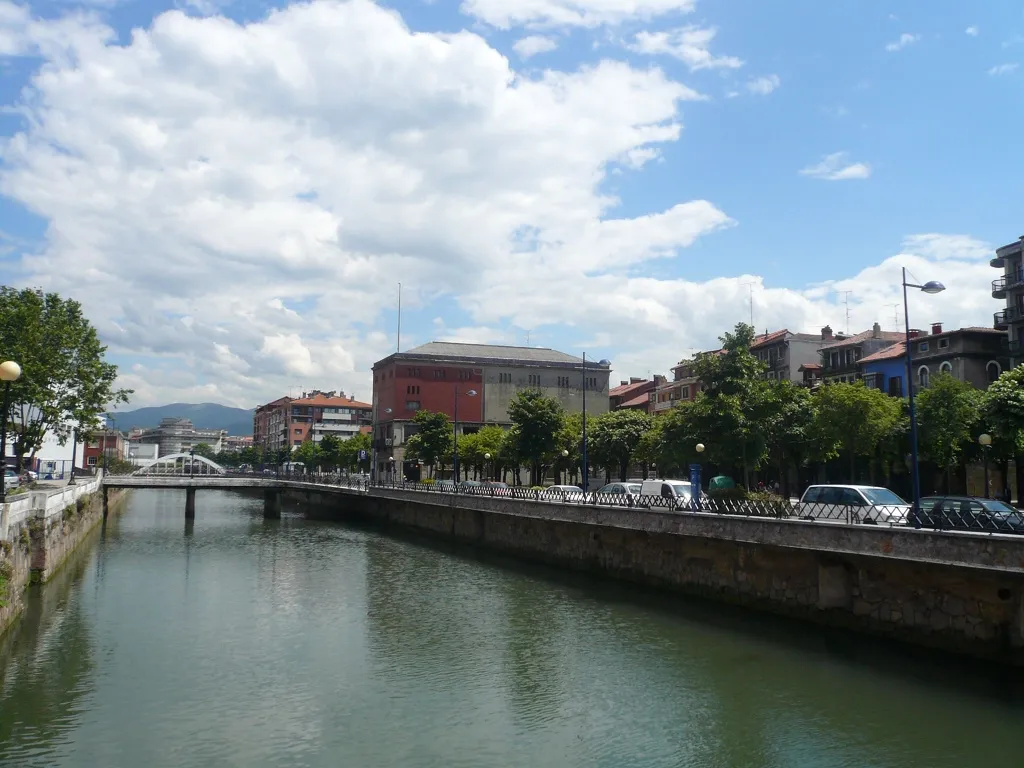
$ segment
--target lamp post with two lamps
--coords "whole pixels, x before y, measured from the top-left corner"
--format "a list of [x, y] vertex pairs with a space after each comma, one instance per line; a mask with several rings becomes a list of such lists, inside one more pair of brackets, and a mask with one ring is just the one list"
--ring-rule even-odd
[[989, 466], [989, 451], [992, 444], [992, 436], [986, 433], [979, 435], [978, 441], [982, 448], [984, 468], [984, 495], [986, 499], [991, 497], [990, 489]]
[[5, 501], [7, 437], [7, 427], [10, 408], [10, 385], [20, 377], [22, 371], [20, 365], [13, 361], [6, 361], [0, 364], [0, 378], [4, 383], [3, 410], [0, 416], [0, 504]]
[[907, 377], [907, 385], [911, 438], [911, 463], [913, 494], [913, 503], [912, 512], [915, 518], [920, 509], [920, 502], [921, 496], [918, 457], [918, 438], [915, 407], [912, 360], [912, 347], [907, 294], [907, 288], [916, 288], [927, 294], [936, 294], [945, 290], [945, 286], [941, 282], [931, 281], [921, 284], [907, 283], [907, 271], [905, 266], [902, 270], [902, 281], [905, 316], [905, 345]]

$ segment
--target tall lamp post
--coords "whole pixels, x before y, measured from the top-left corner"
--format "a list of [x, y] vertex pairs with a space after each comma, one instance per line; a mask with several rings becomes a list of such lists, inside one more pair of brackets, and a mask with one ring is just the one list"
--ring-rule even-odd
[[13, 361], [6, 361], [0, 364], [0, 378], [4, 383], [3, 411], [0, 415], [0, 504], [5, 501], [7, 430], [8, 419], [10, 408], [10, 384], [21, 376], [21, 368], [19, 364]]
[[944, 284], [936, 281], [930, 281], [923, 284], [912, 284], [907, 282], [907, 271], [905, 266], [902, 270], [902, 281], [905, 315], [905, 335], [907, 382], [911, 436], [911, 462], [913, 493], [913, 503], [912, 512], [915, 519], [919, 511], [921, 495], [918, 456], [918, 440], [915, 405], [912, 358], [912, 348], [907, 293], [907, 288], [916, 288], [928, 294], [936, 294], [945, 290]]
[[[485, 462], [485, 475], [492, 474], [487, 472], [488, 467], [487, 466], [492, 458], [490, 452], [485, 452], [484, 456]], [[490, 479], [489, 477], [484, 479]]]
[[[582, 358], [582, 382], [583, 386], [582, 401], [582, 461], [583, 479], [582, 488], [584, 492], [588, 492], [589, 482], [589, 470], [587, 446], [586, 394], [588, 387], [586, 360], [586, 353], [584, 352]], [[601, 360], [599, 365], [608, 367], [611, 363], [607, 360]]]
[[705, 445], [702, 443], [697, 443], [695, 447], [698, 457], [698, 461], [690, 466], [691, 500], [693, 509], [699, 511], [702, 507], [701, 493], [702, 488], [700, 455], [705, 451]]
[[990, 498], [989, 460], [989, 452], [992, 442], [992, 438], [988, 433], [984, 433], [979, 436], [978, 441], [982, 448], [984, 465], [984, 494], [985, 498]]
[[75, 465], [77, 457], [78, 430], [77, 425], [73, 430], [73, 447], [70, 474], [68, 485], [76, 485], [75, 476]]
[[[457, 487], [459, 480], [458, 434], [458, 405], [460, 393], [458, 385], [456, 385], [454, 393], [454, 407], [453, 438], [453, 480]], [[469, 397], [473, 397], [477, 395], [476, 390], [471, 389], [461, 394]]]

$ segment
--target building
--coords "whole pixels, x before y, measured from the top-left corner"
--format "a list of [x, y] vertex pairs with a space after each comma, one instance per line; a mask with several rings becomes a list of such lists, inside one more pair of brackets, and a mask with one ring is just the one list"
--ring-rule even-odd
[[990, 262], [991, 266], [1004, 270], [1004, 275], [992, 282], [992, 297], [998, 299], [1005, 299], [1007, 307], [994, 314], [994, 327], [999, 330], [1006, 331], [1008, 336], [1008, 349], [1009, 365], [1014, 366], [1024, 363], [1024, 235], [1018, 241], [997, 249], [996, 255]]
[[224, 444], [223, 451], [236, 452], [253, 446], [254, 438], [251, 436], [229, 436], [224, 439]]
[[666, 383], [666, 378], [662, 376], [656, 376], [650, 380], [634, 377], [627, 381], [621, 381], [620, 385], [609, 390], [609, 410], [629, 409], [650, 412], [652, 403], [651, 395], [658, 386]]
[[822, 379], [826, 382], [853, 382], [862, 378], [861, 360], [901, 341], [904, 337], [904, 333], [882, 331], [880, 325], [876, 322], [871, 330], [848, 337], [843, 337], [833, 340], [832, 330], [827, 326], [821, 330], [824, 344], [819, 351], [822, 368]]
[[[933, 324], [930, 334], [911, 329], [912, 358], [915, 392], [927, 387], [935, 376], [944, 372], [979, 389], [985, 389], [999, 376], [1009, 363], [1006, 348], [1005, 332], [987, 328], [967, 328], [943, 332], [942, 324]], [[882, 390], [893, 396], [905, 397], [907, 393], [904, 384], [906, 377], [906, 343], [901, 341], [863, 358], [861, 362], [862, 374], [866, 386]]]
[[142, 466], [158, 459], [159, 447], [157, 443], [143, 443], [136, 441], [129, 440], [127, 460], [131, 463], [137, 466]]
[[751, 353], [766, 366], [765, 378], [773, 380], [787, 380], [797, 383], [804, 383], [804, 366], [819, 364], [821, 359], [821, 350], [824, 345], [835, 342], [831, 329], [827, 325], [820, 334], [794, 333], [786, 329], [757, 336], [750, 347]]
[[[416, 432], [412, 420], [418, 410], [440, 411], [455, 421], [456, 391], [458, 395], [458, 433], [462, 434], [474, 432], [484, 425], [510, 426], [508, 407], [517, 393], [526, 389], [536, 389], [558, 401], [569, 412], [581, 412], [585, 395], [587, 412], [596, 416], [608, 412], [610, 362], [585, 360], [553, 349], [447, 342], [431, 342], [404, 352], [392, 354], [373, 365], [373, 406], [375, 415], [374, 450], [377, 455], [377, 471], [386, 471], [388, 460], [393, 457], [398, 465], [403, 465], [404, 443]], [[405, 466], [407, 477], [415, 469]]]
[[135, 440], [142, 444], [157, 444], [159, 457], [186, 452], [196, 445], [204, 443], [210, 446], [214, 452], [220, 452], [223, 447], [223, 441], [227, 434], [226, 430], [216, 430], [196, 429], [190, 419], [170, 417], [162, 419], [158, 427], [143, 431]]
[[[109, 429], [96, 431], [85, 444], [83, 451], [84, 466], [93, 468], [103, 463], [108, 463], [116, 460], [123, 461], [128, 458], [128, 441], [120, 431]], [[101, 462], [99, 457], [105, 457], [106, 462]]]
[[288, 446], [293, 450], [309, 439], [319, 443], [326, 434], [332, 434], [343, 440], [353, 437], [371, 426], [372, 405], [348, 398], [344, 393], [315, 391], [305, 393], [299, 398], [283, 397], [265, 405], [258, 406], [254, 415], [254, 433], [251, 444], [263, 447], [265, 451], [277, 451]]

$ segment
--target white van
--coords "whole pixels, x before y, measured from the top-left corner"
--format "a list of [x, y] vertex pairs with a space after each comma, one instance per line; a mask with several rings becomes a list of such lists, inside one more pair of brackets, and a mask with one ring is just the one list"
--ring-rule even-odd
[[[640, 493], [640, 505], [654, 508], [663, 507], [674, 509], [689, 509], [692, 495], [692, 490], [690, 482], [677, 480], [649, 479], [643, 481]], [[651, 500], [647, 497], [660, 497], [665, 500], [660, 502]]]
[[812, 485], [806, 489], [797, 507], [799, 518], [849, 523], [903, 525], [907, 523], [910, 505], [890, 490], [881, 487], [854, 485]]

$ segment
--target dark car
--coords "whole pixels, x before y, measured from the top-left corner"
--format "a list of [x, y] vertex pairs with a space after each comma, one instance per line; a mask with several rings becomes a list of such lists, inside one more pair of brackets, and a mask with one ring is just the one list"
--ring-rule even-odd
[[1024, 534], [1024, 513], [1002, 501], [977, 497], [957, 496], [934, 496], [921, 499], [920, 512], [916, 517], [912, 512], [909, 524], [915, 527], [996, 533]]

